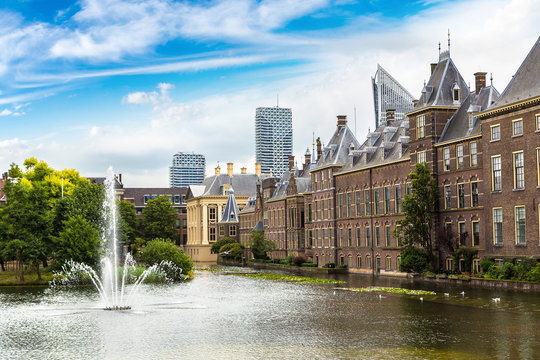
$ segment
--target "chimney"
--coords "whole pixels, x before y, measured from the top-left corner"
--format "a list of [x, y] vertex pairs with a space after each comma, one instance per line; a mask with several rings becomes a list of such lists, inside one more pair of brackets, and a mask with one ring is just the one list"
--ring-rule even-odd
[[118, 173], [119, 183], [122, 184], [122, 174], [120, 173], [119, 175]]
[[220, 175], [220, 169], [219, 164], [215, 169], [215, 175], [218, 176]]
[[241, 174], [247, 174], [247, 169], [244, 167], [242, 167], [241, 170]]
[[294, 168], [294, 157], [293, 155], [289, 155], [288, 159], [289, 171], [292, 171]]
[[433, 72], [434, 72], [437, 65], [437, 63], [432, 63], [430, 64], [431, 68], [431, 74], [433, 74]]
[[320, 139], [320, 137], [318, 137], [316, 141], [317, 143], [317, 161], [321, 158], [322, 154], [322, 145]]
[[233, 163], [229, 162], [228, 164], [227, 162], [227, 172], [230, 177], [234, 176], [233, 175]]
[[255, 171], [256, 175], [260, 177], [261, 175], [261, 163], [255, 163]]
[[347, 119], [346, 115], [338, 115], [337, 118], [337, 126], [338, 130], [345, 127], [347, 123]]
[[478, 94], [482, 88], [484, 88], [486, 85], [486, 72], [477, 72], [474, 74], [475, 78], [475, 87], [476, 85], [475, 93]]
[[418, 99], [414, 99], [413, 102], [413, 107], [416, 107], [419, 101]]
[[305, 154], [305, 158], [304, 169], [311, 163], [311, 153], [310, 155], [309, 150], [308, 148]]
[[395, 119], [395, 109], [387, 109], [386, 112], [386, 121], [387, 125], [391, 125], [391, 124]]

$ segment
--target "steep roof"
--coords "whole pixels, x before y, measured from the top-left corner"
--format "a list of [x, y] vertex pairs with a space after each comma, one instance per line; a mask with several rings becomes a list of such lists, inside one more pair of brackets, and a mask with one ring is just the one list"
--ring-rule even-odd
[[[419, 110], [426, 107], [436, 106], [443, 107], [457, 107], [463, 99], [463, 94], [468, 94], [470, 89], [462, 77], [447, 51], [440, 54], [439, 61], [430, 77], [429, 81], [422, 90], [418, 103], [413, 111]], [[453, 88], [458, 88], [461, 93], [461, 100], [457, 105], [453, 99]]]
[[[480, 121], [477, 120], [474, 114], [485, 110], [491, 106], [499, 97], [498, 91], [492, 86], [488, 86], [481, 89], [479, 93], [471, 92], [470, 93], [459, 108], [448, 121], [438, 141], [439, 143], [475, 135], [479, 135], [481, 131]], [[469, 126], [469, 112], [473, 117], [472, 127]]]
[[223, 196], [227, 187], [235, 189], [236, 196], [250, 196], [256, 193], [256, 183], [260, 178], [254, 174], [234, 174], [232, 177], [227, 174], [208, 176], [203, 182], [202, 185], [189, 185], [188, 198], [191, 198], [201, 196]]
[[501, 107], [535, 97], [540, 96], [540, 37], [539, 37], [530, 51], [508, 85], [501, 95], [498, 101], [493, 105], [493, 109], [496, 108]]
[[[123, 198], [125, 200], [133, 200], [134, 206], [145, 206], [144, 199], [145, 195], [153, 196], [154, 195], [159, 196], [180, 195], [185, 195], [187, 191], [187, 187], [183, 187], [179, 188], [125, 188]], [[182, 205], [177, 203], [172, 205]]]
[[327, 146], [323, 149], [322, 154], [315, 165], [312, 170], [314, 170], [332, 165], [338, 165], [342, 166], [346, 163], [348, 155], [348, 149], [352, 143], [356, 148], [360, 146], [360, 144], [352, 132], [347, 125], [345, 125], [337, 128]]
[[233, 188], [228, 189], [228, 199], [221, 217], [220, 223], [238, 223], [239, 221], [238, 217], [239, 209], [236, 202]]
[[[308, 169], [299, 170], [296, 168], [291, 171], [287, 171], [283, 174], [278, 183], [276, 183], [276, 188], [273, 194], [269, 199], [270, 201], [275, 200], [283, 199], [289, 195], [293, 195], [289, 189], [295, 194], [301, 194], [311, 191], [311, 180], [309, 176], [309, 171], [305, 171]], [[294, 186], [292, 187], [292, 182], [294, 182]]]

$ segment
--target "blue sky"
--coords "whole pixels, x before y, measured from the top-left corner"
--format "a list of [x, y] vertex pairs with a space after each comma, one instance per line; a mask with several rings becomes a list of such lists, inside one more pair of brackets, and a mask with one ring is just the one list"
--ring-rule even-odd
[[175, 151], [191, 151], [206, 154], [208, 175], [218, 163], [235, 162], [235, 172], [243, 165], [254, 171], [254, 116], [256, 106], [274, 106], [279, 92], [280, 105], [293, 108], [294, 153], [299, 159], [310, 145], [313, 132], [325, 142], [334, 129], [336, 114], [347, 114], [353, 129], [355, 107], [357, 135], [361, 141], [374, 121], [370, 82], [378, 62], [414, 95], [418, 93], [429, 74], [429, 63], [436, 61], [438, 41], [446, 48], [447, 32], [450, 28], [452, 57], [466, 80], [472, 82], [475, 71], [493, 72], [495, 86], [502, 91], [538, 36], [539, 3], [532, 0], [407, 1], [252, 0], [190, 1], [156, 0], [82, 0], [78, 1], [4, 0], [0, 5], [0, 114], [0, 171], [31, 156], [39, 157], [57, 168], [76, 168], [85, 176], [102, 176], [110, 164], [123, 175], [125, 186], [168, 186], [167, 168]]

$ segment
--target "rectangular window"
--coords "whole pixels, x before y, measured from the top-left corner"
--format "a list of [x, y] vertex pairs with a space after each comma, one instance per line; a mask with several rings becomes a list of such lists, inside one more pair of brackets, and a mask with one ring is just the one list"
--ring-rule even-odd
[[446, 209], [450, 209], [451, 207], [451, 186], [449, 185], [445, 185], [447, 186], [444, 186], [444, 198], [445, 204], [444, 202], [445, 208]]
[[146, 204], [149, 199], [150, 201], [150, 197], [149, 195], [145, 195], [144, 194], [143, 199], [144, 204]]
[[356, 216], [360, 216], [361, 214], [361, 206], [360, 191], [356, 191]]
[[317, 202], [318, 201], [314, 200], [314, 219], [317, 220], [318, 218], [318, 209]]
[[457, 169], [463, 169], [464, 165], [464, 158], [463, 149], [463, 145], [457, 145]]
[[348, 228], [348, 247], [352, 247], [352, 228]]
[[410, 182], [406, 184], [407, 195], [411, 195], [412, 193], [412, 187]]
[[419, 115], [421, 116], [417, 116], [417, 138], [419, 139], [424, 137], [425, 135], [425, 115]]
[[397, 184], [395, 188], [395, 205], [396, 211], [397, 213], [401, 213], [402, 209], [401, 206], [402, 202], [401, 197], [401, 185]]
[[536, 114], [535, 116], [536, 120], [536, 130], [539, 131], [540, 131], [540, 114]]
[[328, 201], [328, 216], [329, 220], [330, 218], [334, 218], [333, 217], [331, 210], [331, 203], [332, 199], [329, 198]]
[[387, 271], [391, 271], [391, 257], [389, 256], [387, 256], [385, 260], [385, 270]]
[[465, 222], [458, 222], [459, 237], [459, 241], [461, 246], [464, 246], [466, 241], [466, 231]]
[[236, 226], [232, 225], [234, 226], [230, 226], [229, 229], [229, 235], [232, 236], [236, 236]]
[[494, 244], [503, 246], [502, 229], [503, 223], [502, 208], [494, 208], [493, 211], [493, 228]]
[[444, 164], [444, 171], [449, 171], [450, 169], [450, 148], [444, 148], [443, 152]]
[[339, 235], [340, 233], [339, 239], [339, 243], [340, 241], [339, 246], [342, 247], [343, 245], [343, 230], [342, 228], [338, 229], [340, 230]]
[[478, 205], [478, 182], [471, 182], [471, 206], [473, 207], [477, 207]]
[[352, 212], [351, 205], [352, 204], [351, 193], [347, 193], [347, 217], [351, 217], [352, 216]]
[[370, 247], [371, 245], [370, 231], [370, 227], [366, 227], [365, 230], [366, 246], [366, 247]]
[[525, 228], [525, 207], [523, 206], [516, 206], [515, 209], [515, 222], [516, 240], [516, 244], [519, 245], [525, 245], [526, 243]]
[[209, 242], [213, 242], [216, 241], [216, 229], [215, 227], [211, 227], [210, 229], [209, 227]]
[[472, 224], [473, 242], [472, 246], [479, 246], [479, 232], [480, 230], [478, 221], [473, 221]]
[[496, 125], [492, 125], [491, 128], [491, 141], [495, 141], [500, 140], [500, 125], [498, 124]]
[[216, 220], [216, 208], [209, 208], [209, 220], [214, 221]]
[[477, 143], [475, 142], [471, 142], [470, 145], [470, 166], [472, 167], [476, 167], [478, 163], [477, 160]]
[[343, 194], [339, 194], [339, 218], [342, 218], [344, 214], [343, 208], [344, 202]]
[[319, 247], [320, 247], [324, 246], [326, 235], [326, 229], [322, 229], [321, 232], [321, 239]]
[[175, 204], [179, 204], [180, 202], [180, 196], [178, 195], [174, 195], [174, 202]]
[[365, 211], [365, 215], [368, 216], [370, 215], [370, 195], [369, 191], [371, 190], [364, 190], [364, 199]]
[[183, 224], [182, 225], [183, 229], [186, 229], [187, 227], [187, 219], [183, 219]]
[[492, 156], [491, 160], [492, 162], [492, 190], [495, 191], [500, 191], [502, 190], [501, 167], [501, 157], [502, 156], [498, 155], [496, 156]]
[[540, 186], [540, 148], [538, 148], [536, 149], [537, 155], [537, 186]]
[[464, 200], [464, 195], [465, 197], [464, 190], [464, 184], [458, 184], [458, 208], [464, 208], [465, 201]]
[[417, 153], [417, 163], [426, 163], [426, 151], [421, 151]]
[[523, 153], [521, 150], [520, 152], [516, 152], [513, 154], [514, 158], [514, 188], [517, 189], [524, 189], [524, 168]]
[[385, 204], [385, 214], [389, 214], [390, 212], [390, 188], [391, 187], [387, 186], [385, 187], [384, 188], [384, 194], [385, 200], [384, 198]]
[[377, 226], [375, 228], [376, 247], [380, 247], [380, 228], [381, 227]]
[[385, 228], [386, 236], [386, 247], [390, 247], [391, 245], [391, 235], [390, 226], [387, 225]]
[[357, 247], [360, 247], [361, 245], [361, 232], [360, 227], [357, 227], [356, 229], [356, 233]]
[[380, 214], [379, 194], [379, 189], [375, 189], [374, 191], [375, 213], [376, 215]]
[[512, 125], [513, 123], [513, 136], [522, 135], [523, 133], [523, 120], [521, 119], [516, 119], [518, 120], [513, 120]]
[[312, 220], [312, 204], [308, 204], [308, 213], [307, 211], [308, 218], [308, 222], [311, 222]]

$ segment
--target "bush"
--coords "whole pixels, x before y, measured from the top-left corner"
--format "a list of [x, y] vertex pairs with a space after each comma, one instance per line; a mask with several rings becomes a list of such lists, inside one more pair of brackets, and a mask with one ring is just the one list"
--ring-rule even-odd
[[428, 264], [428, 260], [425, 253], [423, 249], [410, 246], [404, 247], [401, 252], [401, 261], [399, 267], [400, 271], [405, 272], [415, 272], [420, 273], [426, 270]]
[[224, 245], [219, 249], [219, 253], [224, 255], [221, 256], [226, 259], [240, 260], [242, 259], [243, 251], [243, 246], [240, 244], [236, 242], [232, 243], [228, 243]]
[[331, 262], [330, 262], [326, 264], [322, 267], [325, 268], [334, 268], [336, 267], [335, 263]]
[[149, 266], [160, 263], [162, 261], [169, 261], [178, 267], [182, 269], [182, 273], [186, 275], [191, 272], [193, 265], [192, 261], [187, 254], [186, 254], [176, 246], [170, 240], [157, 238], [149, 242], [142, 254], [142, 258]]
[[318, 266], [314, 263], [310, 261], [307, 261], [303, 263], [302, 262], [301, 267], [316, 267]]
[[235, 239], [226, 237], [219, 240], [212, 244], [211, 251], [211, 253], [217, 254], [217, 253], [221, 252], [221, 247], [222, 247], [227, 244], [230, 244], [237, 243], [237, 241]]
[[336, 269], [347, 269], [348, 267], [348, 265], [346, 264], [342, 264], [337, 266], [336, 265]]
[[515, 265], [515, 278], [519, 280], [527, 280], [527, 276], [534, 268], [536, 264], [536, 261], [532, 259], [520, 259]]
[[540, 262], [538, 263], [537, 263], [535, 267], [530, 270], [526, 275], [526, 277], [525, 277], [527, 281], [538, 282], [540, 282]]
[[513, 279], [516, 273], [515, 268], [515, 266], [510, 262], [505, 262], [502, 268], [502, 272], [499, 276], [499, 279], [507, 279], [505, 280]]
[[305, 257], [301, 256], [296, 256], [292, 259], [292, 263], [297, 266], [300, 266], [308, 260]]
[[501, 275], [502, 273], [502, 269], [498, 266], [494, 264], [492, 265], [491, 265], [485, 275], [486, 278], [494, 279], [498, 279]]
[[290, 264], [289, 263], [286, 259], [280, 259], [279, 262], [279, 264], [286, 265]]
[[292, 255], [288, 255], [285, 260], [286, 260], [286, 263], [292, 265], [293, 263], [294, 255], [290, 254]]
[[484, 257], [480, 264], [480, 268], [482, 269], [482, 273], [486, 274], [489, 270], [492, 265], [495, 265], [493, 259]]

